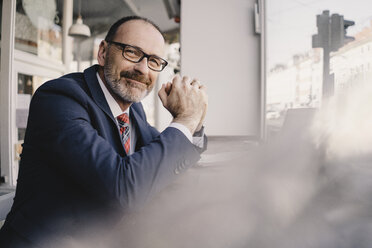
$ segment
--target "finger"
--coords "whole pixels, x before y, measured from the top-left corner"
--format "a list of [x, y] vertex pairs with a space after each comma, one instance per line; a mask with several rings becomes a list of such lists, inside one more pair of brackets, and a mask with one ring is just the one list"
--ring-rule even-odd
[[208, 88], [204, 85], [200, 85], [199, 88], [201, 90], [206, 91], [207, 89]]
[[191, 81], [190, 77], [186, 76], [185, 75], [182, 79], [182, 82], [187, 85], [190, 85], [190, 81]]
[[168, 96], [170, 94], [172, 87], [172, 85], [169, 81], [165, 86], [165, 91], [167, 94]]
[[174, 76], [172, 80], [172, 83], [174, 83], [178, 81], [181, 81], [182, 80], [180, 76], [180, 74], [179, 76], [178, 74]]
[[197, 79], [193, 79], [190, 84], [193, 85], [197, 85], [199, 87], [201, 85], [199, 80]]
[[167, 105], [167, 101], [168, 93], [167, 95], [166, 91], [164, 83], [158, 93], [158, 95], [164, 107], [165, 106]]
[[191, 83], [190, 83], [192, 87], [194, 90], [198, 90], [200, 87], [200, 83], [197, 79], [193, 79]]
[[172, 83], [172, 87], [173, 87], [177, 88], [181, 86], [181, 80], [182, 80], [180, 76], [178, 74], [173, 78]]

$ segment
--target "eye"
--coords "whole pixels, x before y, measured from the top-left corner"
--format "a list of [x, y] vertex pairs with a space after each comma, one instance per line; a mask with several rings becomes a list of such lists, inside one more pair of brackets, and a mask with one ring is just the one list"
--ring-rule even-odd
[[150, 66], [152, 66], [156, 68], [158, 68], [162, 66], [162, 62], [161, 59], [160, 59], [156, 57], [150, 57], [148, 63], [152, 65]]
[[143, 53], [140, 50], [133, 47], [126, 47], [124, 50], [124, 54], [129, 57], [132, 58], [137, 58], [141, 57]]

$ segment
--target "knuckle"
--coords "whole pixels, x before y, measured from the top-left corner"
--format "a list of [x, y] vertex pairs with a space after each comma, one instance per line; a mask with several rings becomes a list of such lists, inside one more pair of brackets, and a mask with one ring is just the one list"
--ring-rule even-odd
[[200, 85], [200, 81], [199, 80], [194, 78], [191, 83], [191, 84], [196, 85]]
[[174, 85], [175, 84], [176, 84], [180, 82], [181, 80], [180, 76], [178, 75], [176, 75], [173, 79], [172, 81]]
[[182, 80], [182, 81], [186, 83], [190, 81], [190, 77], [186, 76], [184, 76]]

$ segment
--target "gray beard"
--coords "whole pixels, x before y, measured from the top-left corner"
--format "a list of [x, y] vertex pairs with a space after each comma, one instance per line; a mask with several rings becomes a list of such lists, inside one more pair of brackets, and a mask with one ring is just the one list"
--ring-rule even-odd
[[132, 92], [132, 88], [136, 88], [141, 89], [136, 85], [132, 85], [128, 82], [122, 83], [119, 79], [115, 79], [115, 76], [112, 75], [110, 71], [111, 71], [109, 66], [104, 68], [104, 76], [107, 83], [111, 90], [122, 100], [126, 102], [139, 102], [145, 97], [149, 94], [150, 90], [144, 90], [139, 94], [135, 94]]

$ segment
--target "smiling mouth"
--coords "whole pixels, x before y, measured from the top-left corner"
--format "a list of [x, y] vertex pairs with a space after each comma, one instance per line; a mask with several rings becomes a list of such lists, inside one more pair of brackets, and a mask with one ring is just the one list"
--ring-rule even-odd
[[132, 79], [128, 78], [125, 78], [128, 82], [138, 84], [142, 84], [146, 85], [146, 83]]
[[127, 78], [124, 79], [130, 84], [128, 85], [132, 85], [130, 86], [141, 89], [146, 88], [147, 88], [148, 85], [144, 82], [138, 81], [133, 79]]

